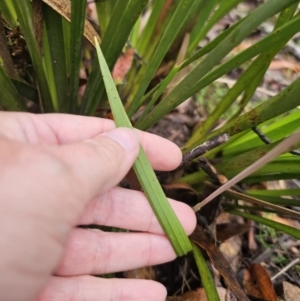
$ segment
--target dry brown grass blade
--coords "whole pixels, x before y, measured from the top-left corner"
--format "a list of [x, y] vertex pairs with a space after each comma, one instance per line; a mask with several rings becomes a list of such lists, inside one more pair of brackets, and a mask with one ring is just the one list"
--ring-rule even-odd
[[260, 168], [264, 165], [272, 160], [281, 154], [292, 149], [300, 140], [300, 132], [298, 132], [293, 134], [287, 138], [275, 147], [268, 153], [262, 157], [257, 161], [244, 170], [226, 183], [210, 195], [200, 203], [193, 207], [194, 211], [197, 211], [216, 197], [240, 181]]
[[205, 232], [203, 228], [199, 224], [196, 229], [192, 235], [191, 234], [191, 239], [199, 246], [206, 251], [207, 254], [215, 268], [216, 268], [225, 280], [226, 284], [235, 295], [239, 301], [249, 301], [249, 299], [244, 291], [241, 287], [233, 271], [228, 263], [223, 256], [219, 249], [215, 244], [213, 240], [209, 238], [209, 237]]
[[[42, 0], [42, 1], [53, 9], [68, 21], [70, 22], [71, 20], [71, 2], [68, 0]], [[84, 35], [87, 40], [95, 47], [95, 43], [94, 38], [95, 36], [99, 42], [101, 42], [101, 38], [100, 37], [94, 28], [88, 20], [85, 20], [84, 31]]]

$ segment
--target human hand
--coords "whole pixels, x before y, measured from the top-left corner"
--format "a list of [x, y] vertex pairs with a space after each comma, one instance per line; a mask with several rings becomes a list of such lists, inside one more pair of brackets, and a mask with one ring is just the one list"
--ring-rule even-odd
[[[162, 263], [174, 259], [175, 254], [157, 221], [145, 197], [141, 192], [115, 187], [129, 170], [138, 154], [140, 141], [154, 169], [169, 170], [176, 168], [181, 160], [181, 152], [173, 143], [152, 134], [124, 129], [116, 129], [112, 121], [96, 118], [54, 114], [44, 115], [34, 115], [22, 113], [0, 113], [0, 232], [0, 301], [37, 301], [128, 300], [163, 300], [165, 296], [165, 288], [160, 284], [153, 281], [124, 279], [103, 279], [90, 276], [132, 269], [144, 266]], [[184, 204], [170, 200], [171, 204], [188, 234], [192, 232], [196, 224], [194, 212]], [[97, 230], [89, 230], [75, 227], [89, 224], [112, 226], [138, 231], [134, 233], [107, 233]]]

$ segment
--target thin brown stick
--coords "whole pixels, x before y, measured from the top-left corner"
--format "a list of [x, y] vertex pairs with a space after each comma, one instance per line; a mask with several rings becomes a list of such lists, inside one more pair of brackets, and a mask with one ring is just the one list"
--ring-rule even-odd
[[216, 169], [206, 158], [202, 157], [200, 157], [199, 160], [199, 164], [200, 166], [203, 170], [206, 173], [219, 184], [225, 184], [228, 180], [225, 176], [219, 173]]
[[229, 134], [225, 133], [213, 138], [194, 148], [190, 151], [183, 155], [183, 158], [180, 166], [181, 166], [185, 165], [193, 160], [198, 157], [204, 154], [210, 150], [224, 143], [229, 140], [230, 137]]

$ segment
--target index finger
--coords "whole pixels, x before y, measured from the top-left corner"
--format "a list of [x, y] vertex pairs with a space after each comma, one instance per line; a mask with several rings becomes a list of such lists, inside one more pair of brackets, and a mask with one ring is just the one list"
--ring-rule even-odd
[[[21, 113], [1, 112], [1, 129], [5, 137], [27, 143], [34, 144], [58, 145], [76, 143], [80, 142], [84, 140], [93, 138], [103, 133], [113, 130], [116, 126], [112, 120], [93, 117], [63, 114], [35, 114]], [[180, 164], [182, 157], [180, 149], [171, 141], [149, 133], [138, 131], [140, 138], [141, 144], [147, 155], [154, 169], [163, 171], [175, 169]]]
[[[39, 117], [45, 117], [45, 120], [55, 133], [59, 143], [65, 144], [66, 143], [75, 142], [95, 137], [101, 133], [109, 131], [115, 128], [115, 123], [111, 120], [94, 117], [77, 116], [61, 114], [47, 114]], [[166, 139], [153, 134], [137, 130], [140, 137], [141, 144], [147, 155], [154, 169], [160, 170], [162, 171], [175, 169], [180, 163], [182, 159], [182, 154], [179, 148], [172, 142]]]

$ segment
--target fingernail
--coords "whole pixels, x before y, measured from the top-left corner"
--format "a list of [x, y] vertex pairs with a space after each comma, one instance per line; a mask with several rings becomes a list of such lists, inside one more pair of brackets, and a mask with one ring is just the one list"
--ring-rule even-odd
[[125, 150], [129, 152], [138, 147], [139, 141], [137, 134], [132, 130], [127, 128], [117, 128], [109, 132], [103, 134], [103, 136], [107, 137], [115, 141], [121, 145]]

